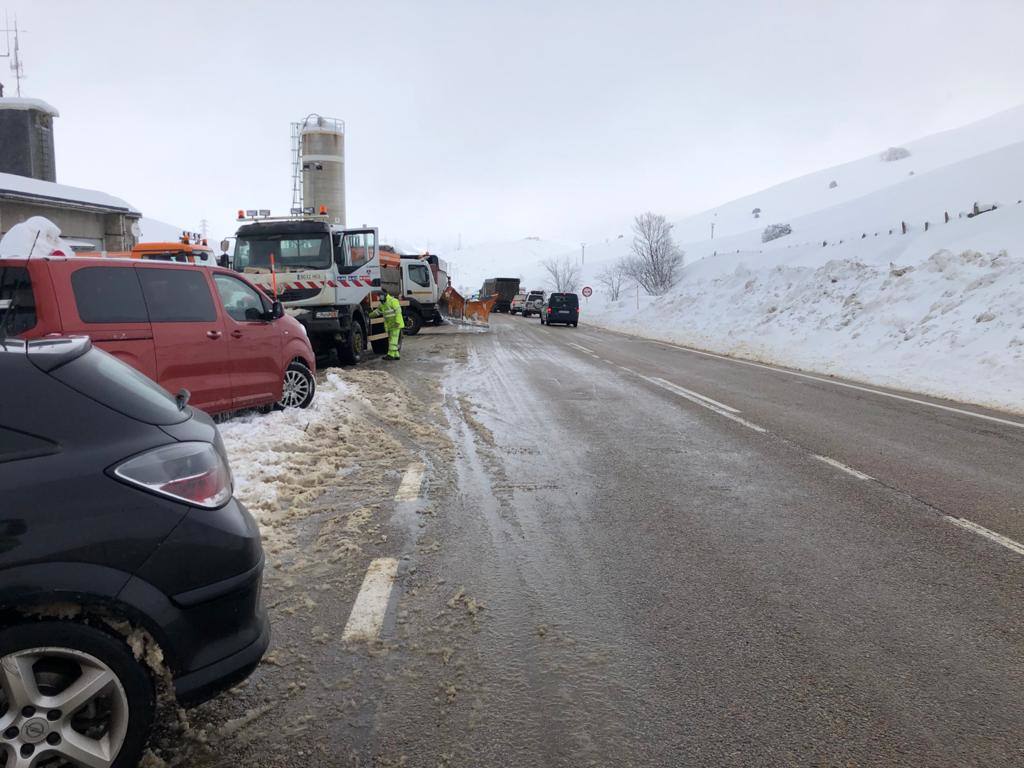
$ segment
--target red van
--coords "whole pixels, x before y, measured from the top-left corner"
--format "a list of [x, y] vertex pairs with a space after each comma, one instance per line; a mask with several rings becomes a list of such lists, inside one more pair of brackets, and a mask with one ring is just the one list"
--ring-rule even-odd
[[212, 414], [259, 406], [307, 407], [315, 394], [315, 357], [302, 325], [243, 277], [230, 270], [157, 261], [72, 257], [47, 257], [30, 259], [0, 259], [0, 323], [6, 323], [2, 335], [31, 339], [54, 335], [88, 335], [93, 343], [144, 373], [173, 394], [185, 388], [191, 393], [189, 403]]

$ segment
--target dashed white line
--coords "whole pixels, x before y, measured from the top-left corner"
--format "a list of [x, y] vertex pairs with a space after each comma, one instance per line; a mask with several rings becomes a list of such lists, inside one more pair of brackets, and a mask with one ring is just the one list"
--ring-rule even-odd
[[741, 413], [741, 411], [711, 398], [658, 377], [654, 377], [654, 380], [684, 396], [694, 397], [709, 403], [722, 409], [735, 414]]
[[963, 518], [944, 515], [943, 519], [949, 523], [986, 538], [1020, 555], [1024, 555], [1024, 546], [1016, 541]]
[[822, 455], [812, 454], [812, 458], [827, 464], [848, 474], [860, 480], [873, 480], [874, 478], [834, 459]]
[[371, 562], [342, 635], [342, 642], [373, 641], [378, 638], [383, 623], [398, 567], [398, 560], [394, 558], [378, 558]]
[[882, 396], [976, 418], [1009, 426], [1024, 429], [1024, 423], [923, 400], [824, 377], [779, 368], [763, 364], [660, 341], [647, 340], [649, 344], [672, 348], [696, 354], [779, 373]]
[[413, 463], [407, 467], [395, 496], [396, 501], [412, 501], [420, 498], [420, 489], [425, 469], [424, 465], [420, 463]]
[[641, 378], [657, 386], [667, 390], [691, 402], [714, 412], [759, 433], [767, 433], [766, 429], [736, 415], [740, 411], [685, 389], [663, 379], [636, 374]]
[[575, 348], [589, 355], [595, 356], [593, 351], [581, 345], [577, 344], [573, 342], [567, 342], [567, 345]]

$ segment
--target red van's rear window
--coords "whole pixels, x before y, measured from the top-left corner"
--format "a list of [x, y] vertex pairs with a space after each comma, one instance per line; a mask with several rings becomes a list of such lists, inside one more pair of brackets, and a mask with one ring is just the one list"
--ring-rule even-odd
[[23, 266], [4, 266], [0, 261], [0, 336], [16, 336], [33, 328], [37, 324], [36, 305], [28, 269]]

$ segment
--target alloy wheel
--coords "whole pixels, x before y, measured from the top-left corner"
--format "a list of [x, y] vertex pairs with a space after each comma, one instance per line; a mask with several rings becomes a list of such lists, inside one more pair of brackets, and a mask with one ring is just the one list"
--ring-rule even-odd
[[39, 647], [16, 652], [0, 658], [0, 687], [5, 700], [0, 722], [0, 753], [5, 755], [4, 768], [40, 768], [44, 766], [69, 764], [86, 768], [109, 768], [114, 762], [124, 742], [129, 723], [129, 704], [124, 688], [111, 668], [94, 656], [74, 649], [57, 647]]
[[280, 405], [284, 408], [300, 407], [310, 393], [310, 384], [307, 375], [302, 371], [290, 367], [285, 373], [283, 391]]

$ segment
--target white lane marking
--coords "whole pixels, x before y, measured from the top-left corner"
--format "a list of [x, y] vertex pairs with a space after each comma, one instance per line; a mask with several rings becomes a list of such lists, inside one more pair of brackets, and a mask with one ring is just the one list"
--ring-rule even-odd
[[812, 454], [812, 458], [825, 463], [854, 477], [861, 480], [873, 480], [874, 478], [842, 463], [834, 459], [822, 455]]
[[704, 395], [680, 386], [661, 378], [655, 377], [655, 380], [677, 391], [681, 394], [684, 393], [687, 395], [698, 398], [711, 404], [735, 414], [741, 413], [741, 411]]
[[395, 496], [396, 501], [412, 501], [420, 498], [420, 489], [425, 469], [424, 465], [420, 463], [413, 463], [407, 467]]
[[775, 367], [768, 365], [717, 354], [665, 342], [648, 340], [647, 343], [676, 349], [739, 364], [760, 368], [773, 372], [816, 381], [840, 387], [861, 391], [886, 397], [972, 417], [1013, 427], [1024, 429], [1024, 423], [922, 400], [911, 397], [883, 391], [869, 387], [853, 384], [832, 379]]
[[728, 406], [720, 407], [702, 396], [696, 396], [687, 390], [662, 379], [635, 374], [646, 381], [671, 392], [687, 400], [760, 433], [767, 433], [766, 429], [734, 414], [739, 412], [734, 409], [725, 410]]
[[378, 558], [371, 562], [342, 635], [342, 642], [375, 641], [379, 635], [397, 572], [398, 560], [394, 558]]
[[943, 519], [949, 523], [986, 538], [1005, 547], [1018, 554], [1024, 555], [1024, 546], [1016, 541], [963, 518], [944, 515]]
[[567, 345], [575, 348], [589, 355], [594, 356], [594, 352], [591, 350], [581, 345], [577, 344], [573, 342], [567, 342]]

